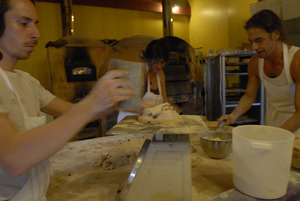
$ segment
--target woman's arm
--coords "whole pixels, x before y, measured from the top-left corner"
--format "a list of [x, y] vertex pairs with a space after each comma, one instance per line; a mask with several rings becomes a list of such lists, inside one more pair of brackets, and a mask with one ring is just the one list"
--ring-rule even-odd
[[166, 90], [166, 86], [165, 75], [162, 69], [157, 73], [159, 73], [161, 88], [162, 90], [163, 102], [168, 102], [168, 100]]

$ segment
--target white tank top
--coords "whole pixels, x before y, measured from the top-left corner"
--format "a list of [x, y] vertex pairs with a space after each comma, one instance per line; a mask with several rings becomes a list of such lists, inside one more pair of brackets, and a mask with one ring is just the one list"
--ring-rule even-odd
[[288, 51], [287, 45], [283, 43], [283, 51], [284, 65], [283, 69], [281, 73], [278, 77], [274, 78], [270, 78], [265, 74], [263, 69], [264, 63], [264, 59], [260, 58], [259, 61], [259, 73], [260, 79], [263, 83], [266, 90], [268, 100], [268, 104], [272, 105], [277, 111], [282, 112], [287, 112], [294, 113], [295, 111], [294, 101], [295, 89], [295, 84], [292, 79], [290, 75], [290, 64], [295, 52], [300, 48], [293, 46]]
[[[294, 101], [295, 89], [295, 84], [292, 79], [290, 75], [290, 65], [295, 52], [300, 48], [293, 46], [288, 51], [287, 45], [283, 43], [283, 52], [284, 66], [280, 75], [275, 78], [271, 78], [265, 75], [263, 68], [264, 64], [264, 59], [259, 59], [259, 75], [260, 79], [263, 83], [266, 90], [267, 95], [268, 105], [265, 118], [265, 124], [272, 126], [279, 127], [293, 115], [295, 111]], [[300, 129], [294, 131], [294, 135], [300, 135]]]
[[163, 103], [163, 99], [161, 87], [160, 78], [158, 73], [156, 73], [157, 82], [158, 86], [159, 94], [155, 94], [152, 92], [151, 91], [150, 80], [149, 75], [148, 73], [147, 86], [147, 90], [144, 96], [143, 97], [143, 101], [150, 102], [152, 102], [156, 104], [157, 105]]

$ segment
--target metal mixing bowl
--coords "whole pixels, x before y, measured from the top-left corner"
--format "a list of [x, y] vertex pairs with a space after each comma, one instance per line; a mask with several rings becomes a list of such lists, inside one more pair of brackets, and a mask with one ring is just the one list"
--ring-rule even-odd
[[211, 132], [203, 134], [200, 135], [200, 144], [203, 151], [206, 154], [210, 157], [216, 159], [221, 159], [225, 158], [231, 153], [232, 149], [232, 133], [230, 132], [223, 132], [211, 131]]

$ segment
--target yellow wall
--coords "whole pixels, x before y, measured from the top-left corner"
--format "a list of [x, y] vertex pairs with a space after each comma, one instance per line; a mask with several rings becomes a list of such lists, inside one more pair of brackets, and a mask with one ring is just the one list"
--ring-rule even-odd
[[208, 49], [212, 49], [216, 50], [228, 46], [228, 24], [227, 5], [227, 1], [223, 0], [189, 0], [191, 8], [190, 31], [190, 42], [192, 46], [197, 47], [203, 47], [202, 51], [205, 55]]
[[[173, 27], [174, 36], [177, 36], [187, 41], [194, 47], [203, 47], [202, 51], [205, 55], [208, 49], [212, 49], [215, 51], [222, 48], [241, 46], [241, 42], [247, 42], [247, 37], [242, 25], [250, 17], [249, 4], [256, 2], [257, 0], [189, 0], [191, 8], [191, 16], [173, 15], [174, 20]], [[143, 11], [97, 7], [73, 5], [73, 13], [75, 17], [75, 35], [91, 37], [97, 39], [114, 39], [119, 40], [126, 37], [136, 35], [149, 35], [159, 37], [163, 37], [163, 28], [162, 13], [158, 13]], [[39, 80], [43, 86], [50, 89], [49, 74], [47, 60], [47, 52], [45, 46], [49, 41], [55, 41], [62, 37], [62, 29], [60, 5], [56, 3], [39, 2], [39, 0], [36, 5], [40, 22], [38, 26], [41, 33], [41, 37], [38, 45], [29, 60], [21, 61], [17, 64], [17, 68], [27, 71]]]
[[[75, 18], [74, 27], [75, 35], [89, 37], [97, 39], [114, 39], [118, 40], [135, 35], [150, 35], [156, 37], [163, 37], [163, 28], [162, 13], [120, 9], [119, 9], [73, 5], [73, 13]], [[55, 41], [62, 37], [62, 27], [60, 5], [56, 3], [36, 2], [36, 5], [40, 22], [38, 26], [41, 33], [41, 37], [38, 45], [28, 60], [18, 62], [16, 69], [17, 68], [28, 72], [38, 79], [42, 85], [49, 89], [50, 87], [47, 59], [47, 50], [44, 46], [50, 41]], [[175, 15], [177, 16], [173, 16], [174, 20], [173, 27], [175, 35], [189, 42], [189, 16]]]
[[203, 47], [201, 50], [205, 55], [209, 49], [218, 50], [222, 48], [234, 48], [242, 46], [242, 42], [248, 42], [246, 33], [243, 28], [246, 21], [250, 16], [250, 12], [249, 5], [253, 3], [257, 2], [257, 0], [189, 0], [191, 8], [190, 31], [190, 42], [192, 46], [197, 47]]
[[257, 2], [257, 0], [228, 0], [228, 37], [229, 35], [228, 47], [232, 48], [241, 47], [242, 43], [248, 43], [248, 39], [245, 29], [244, 31], [244, 26], [246, 22], [251, 16], [249, 5]]
[[30, 58], [26, 60], [20, 61], [17, 64], [17, 68], [28, 72], [40, 81], [42, 85], [49, 89], [50, 87], [50, 82], [49, 71], [47, 61], [47, 51], [45, 45], [50, 41], [54, 41], [62, 37], [62, 22], [60, 12], [60, 8], [59, 4], [52, 3], [36, 2], [36, 5], [39, 18], [39, 22], [38, 27], [40, 31], [41, 37], [38, 42], [38, 44], [35, 49]]

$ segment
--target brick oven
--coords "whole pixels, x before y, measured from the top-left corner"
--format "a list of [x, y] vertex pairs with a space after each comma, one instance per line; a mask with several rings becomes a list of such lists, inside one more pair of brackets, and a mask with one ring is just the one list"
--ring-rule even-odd
[[[110, 46], [98, 40], [90, 38], [77, 36], [67, 36], [53, 42], [48, 42], [47, 46], [48, 61], [50, 73], [51, 90], [53, 94], [62, 99], [75, 103], [77, 102], [87, 95], [99, 78], [104, 75], [107, 70], [107, 63], [109, 58], [113, 51]], [[106, 121], [104, 118], [103, 120], [90, 123], [77, 135], [76, 139], [81, 139], [100, 136], [104, 136], [106, 125]]]

